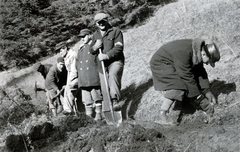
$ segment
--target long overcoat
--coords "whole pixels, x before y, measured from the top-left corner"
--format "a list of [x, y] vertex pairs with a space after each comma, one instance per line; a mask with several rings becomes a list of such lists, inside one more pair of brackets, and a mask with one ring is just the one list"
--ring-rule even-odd
[[184, 39], [182, 40], [178, 40], [170, 42], [164, 45], [157, 50], [152, 57], [150, 63], [153, 79], [154, 86], [155, 90], [163, 91], [172, 89], [183, 90], [187, 92], [187, 97], [194, 97], [200, 94], [202, 89], [206, 89], [210, 87], [207, 73], [203, 65], [201, 56], [201, 52], [202, 46], [206, 43], [200, 39]]
[[78, 87], [100, 87], [100, 80], [97, 66], [96, 59], [97, 56], [90, 53], [90, 45], [86, 44], [83, 45], [78, 52], [78, 54], [76, 60], [76, 67], [78, 75]]

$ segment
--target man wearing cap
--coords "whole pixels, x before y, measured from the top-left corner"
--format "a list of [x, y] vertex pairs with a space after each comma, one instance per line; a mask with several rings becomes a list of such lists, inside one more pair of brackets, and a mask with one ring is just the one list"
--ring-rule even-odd
[[[98, 59], [99, 61], [103, 61], [105, 66], [106, 72], [108, 76], [108, 79], [110, 94], [113, 104], [113, 110], [120, 110], [121, 108], [119, 101], [120, 97], [121, 81], [124, 65], [124, 55], [123, 51], [124, 47], [123, 35], [120, 29], [116, 28], [113, 28], [108, 22], [108, 14], [103, 13], [99, 13], [95, 15], [94, 20], [98, 29], [93, 35], [92, 42], [93, 40], [92, 46], [91, 53], [96, 54], [98, 54]], [[98, 66], [100, 77], [101, 84], [104, 84], [104, 78], [102, 70], [101, 64], [102, 63], [98, 62]], [[106, 85], [101, 85], [103, 91], [107, 89], [102, 87]], [[98, 52], [101, 50], [102, 54]]]
[[[47, 90], [48, 98], [51, 99], [49, 103], [49, 109], [53, 112], [53, 116], [55, 116], [62, 111], [62, 104], [59, 96], [57, 97], [56, 96], [61, 94], [61, 91], [59, 90], [63, 90], [65, 87], [67, 79], [67, 71], [64, 64], [64, 58], [62, 57], [58, 57], [57, 60], [57, 64], [54, 64], [50, 69], [46, 77], [45, 84], [45, 86]], [[57, 98], [53, 98], [55, 97]]]
[[164, 124], [175, 124], [167, 115], [171, 106], [176, 101], [182, 101], [186, 97], [194, 106], [199, 107], [209, 115], [211, 115], [214, 113], [214, 109], [213, 104], [216, 104], [216, 99], [211, 92], [207, 73], [204, 67], [204, 64], [210, 64], [213, 68], [216, 62], [220, 60], [220, 54], [218, 49], [215, 43], [207, 44], [202, 39], [196, 38], [198, 39], [188, 39], [176, 40], [168, 43], [159, 48], [152, 57], [150, 63], [153, 78], [153, 82], [155, 90], [162, 91], [164, 96], [161, 107], [160, 117], [157, 123]]
[[102, 119], [102, 114], [101, 116], [102, 110], [102, 96], [100, 86], [100, 80], [96, 61], [95, 61], [97, 56], [90, 53], [90, 45], [92, 41], [92, 32], [88, 29], [82, 29], [79, 35], [84, 45], [83, 45], [79, 48], [75, 62], [75, 70], [78, 76], [78, 87], [80, 92], [81, 90], [82, 97], [82, 101], [85, 107], [85, 111], [87, 116], [93, 117], [93, 112], [95, 109], [95, 120], [97, 121]]

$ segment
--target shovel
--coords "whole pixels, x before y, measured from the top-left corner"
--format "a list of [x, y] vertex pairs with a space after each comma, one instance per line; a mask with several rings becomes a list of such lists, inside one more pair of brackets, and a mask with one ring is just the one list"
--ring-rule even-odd
[[[106, 90], [102, 90], [103, 100], [103, 114], [105, 118], [108, 125], [112, 125], [117, 124], [118, 126], [121, 122], [122, 124], [122, 115], [121, 111], [113, 111], [111, 98], [110, 96], [108, 82], [106, 73], [104, 63], [104, 61], [101, 61], [102, 68], [104, 77], [104, 81], [105, 83], [100, 85], [105, 85]], [[101, 49], [100, 48], [99, 51], [101, 55], [102, 53]]]

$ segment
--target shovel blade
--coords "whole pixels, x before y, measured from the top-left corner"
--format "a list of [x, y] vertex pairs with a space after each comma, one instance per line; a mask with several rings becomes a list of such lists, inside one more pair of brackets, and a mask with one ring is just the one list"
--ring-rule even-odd
[[113, 115], [111, 111], [103, 111], [104, 116], [107, 124], [110, 125], [117, 125], [122, 123], [122, 115], [121, 111], [113, 111]]

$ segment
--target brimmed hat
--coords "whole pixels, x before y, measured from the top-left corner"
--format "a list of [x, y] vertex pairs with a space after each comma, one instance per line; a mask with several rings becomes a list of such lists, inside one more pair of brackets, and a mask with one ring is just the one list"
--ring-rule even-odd
[[220, 53], [218, 48], [216, 44], [214, 43], [210, 43], [212, 44], [207, 44], [203, 47], [205, 47], [205, 50], [207, 54], [210, 59], [210, 62], [209, 62], [212, 67], [215, 67], [215, 62], [219, 61], [220, 59]]
[[84, 37], [86, 35], [92, 34], [90, 33], [92, 32], [88, 29], [83, 29], [79, 32], [81, 33], [77, 36]]
[[108, 14], [102, 13], [97, 13], [94, 18], [94, 21], [97, 22], [101, 21], [102, 20], [107, 21], [108, 19]]
[[39, 61], [38, 63], [34, 64], [32, 68], [34, 69], [32, 70], [38, 71], [41, 65], [42, 65]]

